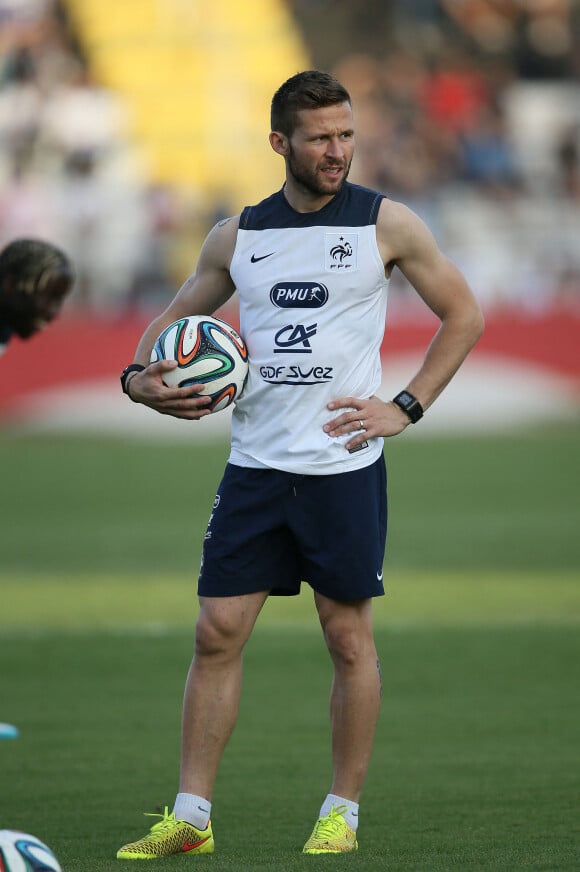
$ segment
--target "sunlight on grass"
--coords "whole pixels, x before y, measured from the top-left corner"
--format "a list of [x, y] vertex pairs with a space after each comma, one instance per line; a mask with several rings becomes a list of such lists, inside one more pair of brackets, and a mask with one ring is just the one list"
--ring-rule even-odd
[[[34, 576], [16, 575], [3, 580], [0, 629], [3, 633], [29, 629], [65, 629], [146, 628], [150, 630], [180, 627], [193, 627], [198, 610], [195, 580], [184, 575], [154, 576], [97, 574], [82, 576]], [[394, 627], [411, 625], [452, 626], [475, 624], [542, 623], [580, 623], [580, 586], [573, 572], [543, 573], [477, 573], [396, 573], [385, 575], [387, 595], [374, 601], [376, 626]], [[304, 585], [301, 597], [274, 597], [267, 602], [260, 620], [261, 625], [278, 627], [289, 626], [318, 627], [309, 586]]]

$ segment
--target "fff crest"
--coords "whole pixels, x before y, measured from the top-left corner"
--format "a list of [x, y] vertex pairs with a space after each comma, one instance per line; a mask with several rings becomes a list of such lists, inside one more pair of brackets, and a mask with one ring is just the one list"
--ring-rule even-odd
[[349, 233], [327, 232], [325, 235], [325, 271], [337, 273], [355, 271], [357, 267], [358, 241], [358, 234], [354, 233]]

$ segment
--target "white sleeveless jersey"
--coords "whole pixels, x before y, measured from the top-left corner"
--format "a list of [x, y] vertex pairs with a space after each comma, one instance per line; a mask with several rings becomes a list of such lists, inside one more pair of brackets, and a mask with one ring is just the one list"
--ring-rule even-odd
[[349, 183], [320, 211], [302, 214], [291, 208], [281, 190], [256, 206], [243, 209], [230, 271], [240, 298], [240, 331], [249, 349], [249, 372], [246, 386], [233, 412], [230, 462], [239, 466], [268, 467], [300, 474], [330, 474], [362, 468], [374, 462], [382, 451], [383, 438], [370, 438], [362, 448], [351, 453], [344, 447], [351, 435], [334, 439], [323, 433], [323, 425], [340, 413], [328, 411], [327, 402], [340, 397], [368, 398], [378, 390], [381, 380], [380, 348], [384, 334], [388, 283], [376, 240], [376, 220], [383, 195]]

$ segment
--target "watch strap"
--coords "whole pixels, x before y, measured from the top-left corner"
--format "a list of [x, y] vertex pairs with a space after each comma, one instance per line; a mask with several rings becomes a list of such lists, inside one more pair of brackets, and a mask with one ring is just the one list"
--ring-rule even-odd
[[130, 374], [143, 371], [146, 367], [143, 365], [135, 363], [129, 365], [125, 368], [121, 374], [120, 379], [122, 391], [129, 396], [127, 388], [127, 379]]
[[392, 402], [396, 404], [409, 418], [412, 423], [415, 423], [421, 419], [424, 413], [423, 407], [416, 397], [408, 391], [403, 390], [393, 398]]

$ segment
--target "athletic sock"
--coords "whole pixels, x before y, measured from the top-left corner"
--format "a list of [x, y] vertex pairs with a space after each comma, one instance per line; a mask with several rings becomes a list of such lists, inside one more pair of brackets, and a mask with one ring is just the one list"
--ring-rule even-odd
[[328, 794], [321, 808], [319, 817], [324, 817], [328, 816], [332, 807], [336, 808], [340, 806], [347, 806], [346, 810], [342, 814], [348, 826], [356, 832], [358, 824], [358, 816], [359, 804], [347, 799], [332, 794]]
[[177, 820], [184, 820], [191, 824], [199, 830], [205, 830], [209, 822], [211, 811], [211, 802], [200, 796], [187, 793], [178, 793], [175, 802], [173, 811]]

